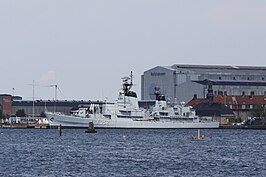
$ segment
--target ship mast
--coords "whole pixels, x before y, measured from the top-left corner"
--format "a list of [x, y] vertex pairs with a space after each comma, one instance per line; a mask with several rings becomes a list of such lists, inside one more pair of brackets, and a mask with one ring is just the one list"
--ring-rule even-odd
[[161, 95], [160, 88], [158, 87], [153, 88], [155, 89], [154, 96], [155, 94], [156, 100], [158, 100], [160, 95]]
[[34, 96], [35, 92], [35, 83], [33, 79], [33, 86], [32, 84], [33, 88], [33, 109], [32, 113], [33, 111], [32, 116], [34, 119], [35, 115], [35, 100]]
[[132, 70], [130, 76], [131, 82], [129, 87], [129, 91], [132, 87], [133, 85], [133, 74]]
[[[132, 70], [130, 76], [131, 77], [125, 77], [121, 78], [123, 79], [123, 90], [125, 95], [127, 95], [131, 88], [132, 88], [133, 84], [133, 77]], [[130, 83], [128, 82], [130, 79]]]
[[[123, 82], [123, 88], [122, 88], [124, 95], [124, 104], [126, 104], [125, 96], [129, 96], [130, 90], [132, 88], [133, 84], [133, 72], [131, 71], [130, 77], [124, 77], [122, 78]], [[130, 79], [130, 83], [129, 81]]]

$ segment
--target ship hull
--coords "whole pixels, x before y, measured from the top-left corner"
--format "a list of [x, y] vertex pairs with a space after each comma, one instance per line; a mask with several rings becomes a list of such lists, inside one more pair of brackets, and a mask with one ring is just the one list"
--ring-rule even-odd
[[102, 117], [94, 117], [86, 118], [64, 115], [60, 114], [46, 113], [47, 119], [48, 117], [50, 127], [57, 127], [60, 125], [64, 127], [73, 128], [87, 128], [90, 122], [93, 122], [95, 128], [107, 128], [120, 129], [118, 128], [125, 129], [179, 129], [208, 128], [219, 128], [219, 122], [214, 122], [210, 121], [206, 122], [195, 122], [186, 120], [182, 121], [172, 120], [135, 120], [128, 118], [115, 118], [111, 119]]

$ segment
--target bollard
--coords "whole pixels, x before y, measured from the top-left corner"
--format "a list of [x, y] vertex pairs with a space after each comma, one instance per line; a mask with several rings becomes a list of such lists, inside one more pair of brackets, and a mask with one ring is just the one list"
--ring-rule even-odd
[[62, 135], [62, 125], [60, 124], [58, 128], [59, 134], [61, 137]]
[[198, 140], [200, 140], [201, 139], [200, 130], [199, 128], [198, 130]]
[[89, 133], [97, 133], [97, 131], [95, 130], [93, 122], [89, 122], [89, 124], [88, 129], [84, 132]]

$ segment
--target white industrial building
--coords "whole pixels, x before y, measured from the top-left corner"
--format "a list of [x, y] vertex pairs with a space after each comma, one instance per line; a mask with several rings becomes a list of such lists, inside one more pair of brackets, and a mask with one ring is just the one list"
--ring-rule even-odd
[[141, 96], [142, 100], [151, 100], [155, 99], [154, 90], [155, 87], [159, 87], [162, 94], [163, 94], [168, 98], [171, 103], [178, 102], [187, 102], [194, 97], [205, 98], [207, 93], [207, 89], [209, 84], [213, 85], [214, 94], [221, 95], [266, 95], [266, 67], [248, 66], [231, 66], [209, 65], [184, 65], [177, 64], [170, 66], [158, 66], [148, 70], [144, 72], [141, 78]]

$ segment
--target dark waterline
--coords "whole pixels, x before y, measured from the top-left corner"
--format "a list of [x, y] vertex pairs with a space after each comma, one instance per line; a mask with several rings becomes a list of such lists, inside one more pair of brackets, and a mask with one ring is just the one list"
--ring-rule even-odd
[[104, 129], [99, 129], [97, 134], [86, 134], [84, 129], [67, 129], [63, 130], [63, 134], [60, 138], [56, 129], [0, 129], [1, 150], [0, 157], [0, 176], [90, 176], [240, 176], [266, 176], [266, 130], [232, 130], [210, 129], [202, 130], [202, 134], [206, 137], [206, 141], [191, 141], [190, 138], [192, 134], [196, 136], [198, 130], [128, 130], [122, 129], [118, 130]]

